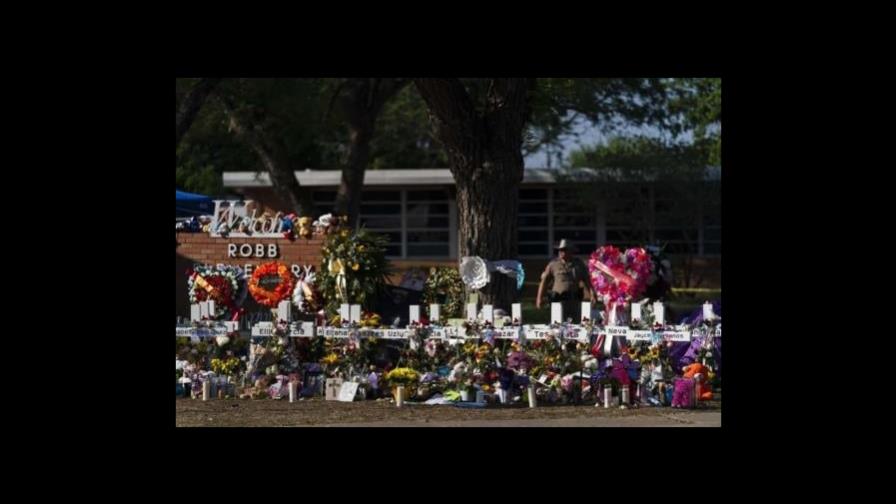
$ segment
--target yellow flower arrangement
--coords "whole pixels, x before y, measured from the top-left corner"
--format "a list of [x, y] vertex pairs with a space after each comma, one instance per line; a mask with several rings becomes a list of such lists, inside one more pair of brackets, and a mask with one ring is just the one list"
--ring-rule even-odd
[[411, 368], [395, 368], [386, 374], [386, 380], [394, 384], [398, 384], [407, 385], [415, 383], [419, 380], [419, 373]]
[[361, 320], [361, 327], [378, 328], [381, 324], [381, 315], [374, 313], [365, 313]]
[[236, 357], [232, 357], [224, 360], [216, 358], [213, 358], [210, 363], [212, 370], [217, 374], [230, 376], [234, 375], [240, 364], [240, 360]]

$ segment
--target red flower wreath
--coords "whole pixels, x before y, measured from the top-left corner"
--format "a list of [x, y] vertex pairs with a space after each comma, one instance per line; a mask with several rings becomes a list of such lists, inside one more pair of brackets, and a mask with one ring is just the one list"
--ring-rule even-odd
[[[274, 262], [262, 264], [254, 270], [251, 278], [248, 283], [248, 288], [250, 293], [259, 304], [272, 308], [277, 306], [282, 301], [288, 299], [292, 292], [294, 287], [294, 278], [291, 272], [287, 266], [283, 264]], [[279, 282], [271, 289], [269, 277], [279, 277]]]

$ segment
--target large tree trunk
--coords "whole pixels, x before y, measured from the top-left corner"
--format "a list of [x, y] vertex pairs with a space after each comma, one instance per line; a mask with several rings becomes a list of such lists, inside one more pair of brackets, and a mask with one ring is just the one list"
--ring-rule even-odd
[[[477, 113], [465, 88], [457, 79], [417, 79], [415, 84], [429, 107], [436, 135], [445, 147], [451, 162], [451, 169], [457, 188], [457, 200], [459, 215], [459, 250], [461, 256], [479, 256], [487, 260], [517, 259], [517, 239], [518, 191], [523, 177], [522, 145], [524, 128], [529, 115], [529, 100], [535, 79], [494, 79], [489, 84], [486, 107], [483, 113]], [[514, 279], [496, 273], [482, 292], [482, 301], [508, 310], [518, 295]]]
[[183, 99], [179, 108], [176, 112], [176, 147], [178, 146], [183, 137], [189, 129], [204, 102], [214, 88], [221, 80], [220, 78], [203, 78], [189, 91]]
[[[458, 172], [469, 173], [467, 177], [456, 176], [460, 256], [478, 256], [488, 260], [517, 259], [517, 239], [518, 189], [520, 179], [510, 174], [522, 171], [522, 163], [511, 163], [507, 167], [494, 164], [493, 170], [476, 170], [472, 167], [462, 167]], [[511, 304], [517, 300], [516, 281], [502, 274], [493, 274], [490, 282], [482, 291], [484, 302], [509, 310]]]
[[373, 139], [377, 117], [387, 101], [410, 82], [405, 79], [351, 79], [337, 90], [337, 99], [349, 129], [349, 144], [347, 161], [342, 171], [341, 180], [334, 206], [334, 212], [338, 215], [349, 215], [349, 226], [354, 227], [359, 217], [364, 178], [370, 155], [370, 143]]

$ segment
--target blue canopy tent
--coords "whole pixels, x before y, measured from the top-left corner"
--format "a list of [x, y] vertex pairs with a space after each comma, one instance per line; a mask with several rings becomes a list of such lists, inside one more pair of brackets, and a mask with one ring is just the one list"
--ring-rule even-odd
[[214, 210], [214, 204], [211, 198], [203, 195], [195, 194], [176, 190], [176, 218], [203, 215], [211, 215]]

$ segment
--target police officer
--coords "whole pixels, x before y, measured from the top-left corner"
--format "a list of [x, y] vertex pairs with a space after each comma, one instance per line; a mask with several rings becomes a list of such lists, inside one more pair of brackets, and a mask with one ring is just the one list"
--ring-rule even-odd
[[552, 278], [553, 282], [549, 297], [551, 302], [558, 302], [562, 303], [564, 318], [571, 318], [577, 323], [580, 319], [575, 318], [575, 314], [580, 314], [582, 299], [593, 301], [594, 297], [586, 266], [582, 260], [573, 256], [575, 249], [569, 241], [564, 239], [553, 249], [558, 252], [558, 257], [550, 261], [541, 276], [536, 303], [537, 308], [541, 308], [545, 285], [548, 279]]

